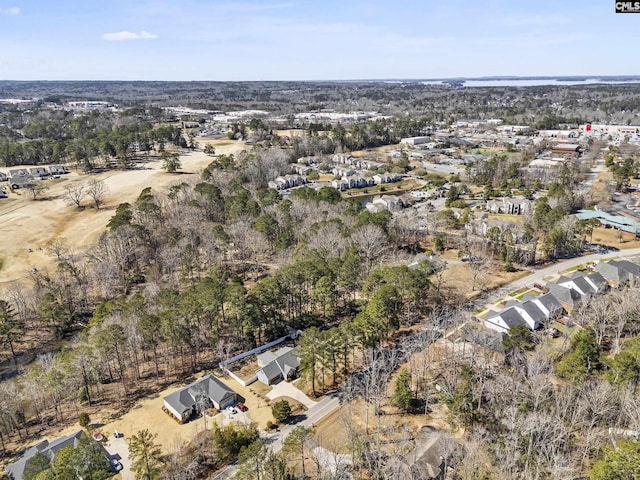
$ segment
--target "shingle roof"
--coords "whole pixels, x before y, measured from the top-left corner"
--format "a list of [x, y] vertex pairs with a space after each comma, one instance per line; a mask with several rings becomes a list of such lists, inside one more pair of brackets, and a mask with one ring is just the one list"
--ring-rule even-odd
[[214, 402], [221, 404], [231, 395], [236, 395], [236, 392], [222, 382], [216, 376], [209, 375], [171, 394], [164, 397], [164, 401], [168, 403], [173, 408], [178, 412], [183, 412], [188, 409], [193, 407], [196, 403], [198, 395], [205, 394]]
[[551, 293], [546, 293], [536, 298], [536, 300], [540, 302], [549, 312], [554, 312], [561, 311], [563, 307], [561, 305], [556, 297]]
[[607, 281], [602, 274], [598, 272], [594, 272], [586, 276], [587, 280], [591, 282], [599, 291], [605, 290], [609, 286]]
[[79, 431], [63, 437], [58, 438], [51, 442], [45, 440], [27, 449], [19, 460], [7, 466], [6, 470], [12, 480], [22, 480], [25, 467], [31, 458], [39, 452], [46, 454], [53, 460], [59, 450], [71, 445], [75, 447], [77, 444], [80, 438], [84, 433], [81, 429]]
[[510, 329], [517, 325], [524, 325], [530, 327], [526, 321], [514, 307], [506, 309], [499, 313], [501, 318]]
[[582, 295], [576, 290], [558, 285], [554, 283], [548, 283], [547, 287], [550, 293], [561, 303], [572, 307], [576, 305], [582, 301]]
[[521, 304], [521, 306], [534, 321], [538, 323], [546, 321], [546, 316], [542, 310], [532, 301], [526, 301]]

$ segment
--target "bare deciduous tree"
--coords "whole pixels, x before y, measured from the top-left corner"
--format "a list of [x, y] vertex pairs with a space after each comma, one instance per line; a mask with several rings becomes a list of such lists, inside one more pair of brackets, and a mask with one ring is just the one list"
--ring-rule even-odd
[[85, 190], [86, 186], [79, 182], [74, 182], [65, 186], [65, 197], [69, 203], [75, 205], [79, 208], [81, 207], [81, 202], [85, 195]]
[[107, 187], [103, 180], [99, 180], [93, 179], [87, 184], [86, 189], [86, 193], [93, 201], [95, 209], [99, 209], [101, 204], [103, 203], [104, 197], [107, 192]]

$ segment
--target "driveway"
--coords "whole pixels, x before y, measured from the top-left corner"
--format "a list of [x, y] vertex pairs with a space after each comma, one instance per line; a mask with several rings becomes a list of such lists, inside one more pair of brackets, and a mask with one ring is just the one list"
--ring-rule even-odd
[[131, 469], [131, 462], [129, 458], [129, 453], [128, 444], [124, 437], [116, 438], [112, 435], [109, 438], [105, 448], [111, 457], [119, 460], [123, 467], [120, 473], [122, 480], [134, 480], [134, 475]]
[[275, 385], [269, 393], [267, 393], [267, 397], [272, 400], [282, 396], [287, 396], [299, 401], [309, 409], [319, 403], [311, 399], [294, 385], [299, 379], [297, 381], [291, 382], [282, 381]]

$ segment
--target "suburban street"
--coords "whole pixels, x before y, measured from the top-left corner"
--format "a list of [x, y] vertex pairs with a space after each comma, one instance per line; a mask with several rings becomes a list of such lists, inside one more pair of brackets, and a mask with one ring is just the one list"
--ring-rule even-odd
[[517, 290], [526, 286], [532, 286], [534, 282], [543, 284], [546, 277], [559, 273], [559, 271], [565, 270], [580, 265], [605, 259], [623, 258], [640, 255], [640, 248], [633, 248], [635, 249], [622, 250], [605, 254], [593, 254], [577, 257], [556, 262], [549, 266], [540, 269], [499, 289], [492, 292], [482, 301], [487, 304], [492, 304], [504, 297], [510, 292]]

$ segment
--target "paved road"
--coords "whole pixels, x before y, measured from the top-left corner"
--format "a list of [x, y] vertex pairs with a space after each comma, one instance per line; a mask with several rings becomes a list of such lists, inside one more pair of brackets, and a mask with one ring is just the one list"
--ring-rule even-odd
[[622, 250], [605, 254], [592, 254], [560, 261], [554, 263], [547, 267], [537, 270], [529, 275], [513, 282], [493, 292], [483, 300], [488, 304], [494, 303], [513, 291], [527, 286], [531, 286], [535, 283], [545, 283], [544, 278], [557, 274], [561, 271], [584, 264], [588, 262], [594, 262], [603, 259], [610, 259], [618, 257], [620, 258], [640, 255], [640, 248]]

